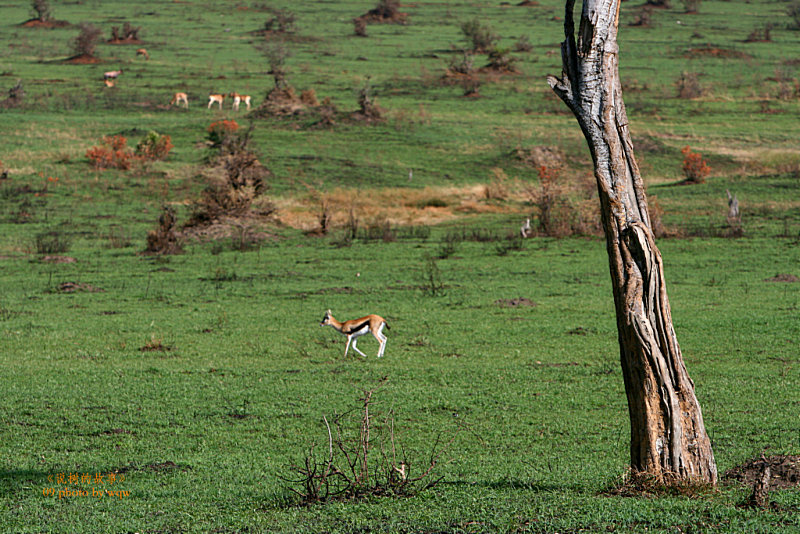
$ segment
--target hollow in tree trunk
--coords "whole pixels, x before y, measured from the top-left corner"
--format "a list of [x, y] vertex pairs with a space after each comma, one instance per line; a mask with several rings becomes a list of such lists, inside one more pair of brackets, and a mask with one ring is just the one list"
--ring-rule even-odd
[[631, 423], [631, 466], [634, 472], [668, 482], [688, 480], [716, 484], [717, 469], [693, 383], [686, 370], [672, 323], [661, 257], [654, 240], [643, 183], [634, 155], [619, 78], [617, 36], [620, 0], [584, 0], [577, 39], [574, 33], [573, 0], [567, 0], [564, 26], [566, 39], [561, 45], [563, 69], [561, 77], [548, 76], [549, 85], [574, 113], [587, 140], [594, 164], [613, 286], [622, 367]]

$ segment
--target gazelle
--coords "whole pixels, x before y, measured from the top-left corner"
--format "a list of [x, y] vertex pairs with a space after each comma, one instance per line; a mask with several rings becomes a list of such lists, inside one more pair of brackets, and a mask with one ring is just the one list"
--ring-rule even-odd
[[377, 357], [381, 357], [384, 354], [387, 338], [382, 332], [383, 328], [390, 328], [385, 319], [377, 315], [373, 314], [357, 319], [340, 322], [332, 316], [331, 310], [327, 310], [319, 326], [324, 326], [329, 325], [341, 333], [347, 336], [347, 344], [344, 355], [346, 358], [351, 342], [354, 350], [364, 357], [367, 356], [357, 348], [357, 338], [371, 332], [380, 344]]
[[118, 69], [120, 70], [112, 71], [108, 71], [103, 74], [104, 80], [110, 80], [108, 79], [115, 80], [120, 74], [124, 73], [122, 69]]
[[183, 101], [184, 107], [188, 109], [188, 98], [186, 93], [182, 92], [178, 92], [174, 94], [174, 95], [171, 101], [170, 100], [170, 105], [174, 105], [176, 104], [180, 105]]
[[248, 111], [250, 110], [251, 106], [251, 97], [248, 95], [241, 95], [237, 93], [233, 92], [227, 95], [233, 99], [232, 108], [234, 111], [239, 109], [240, 102], [244, 102]]
[[112, 88], [115, 86], [115, 80], [113, 79], [104, 79], [104, 83], [107, 87]]
[[144, 60], [149, 60], [149, 54], [145, 48], [140, 48], [136, 50], [136, 55], [137, 57], [141, 55], [146, 59]]
[[208, 109], [212, 108], [211, 107], [214, 103], [218, 103], [220, 111], [221, 110], [222, 110], [223, 101], [226, 95], [222, 94], [210, 94], [209, 97]]
[[525, 223], [521, 226], [520, 230], [522, 238], [526, 238], [530, 235], [532, 228], [531, 229], [530, 219], [528, 218]]

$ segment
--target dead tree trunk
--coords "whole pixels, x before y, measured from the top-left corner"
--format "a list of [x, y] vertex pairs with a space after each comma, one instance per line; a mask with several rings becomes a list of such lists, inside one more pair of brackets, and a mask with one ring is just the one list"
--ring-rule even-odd
[[709, 438], [705, 430], [700, 407], [694, 392], [694, 385], [685, 368], [672, 323], [661, 257], [654, 241], [643, 183], [633, 152], [619, 78], [617, 35], [620, 0], [584, 0], [577, 40], [574, 33], [573, 0], [567, 0], [564, 26], [566, 39], [561, 45], [563, 69], [561, 78], [548, 76], [549, 85], [574, 113], [587, 140], [592, 156], [599, 193], [614, 293], [622, 367], [631, 423], [631, 466], [634, 472], [664, 481], [693, 480], [716, 484], [717, 471]]

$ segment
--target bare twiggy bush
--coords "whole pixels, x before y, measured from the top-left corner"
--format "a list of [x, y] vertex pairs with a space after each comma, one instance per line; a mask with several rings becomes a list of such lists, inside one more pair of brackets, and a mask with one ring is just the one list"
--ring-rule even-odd
[[534, 48], [528, 36], [524, 35], [519, 37], [512, 47], [512, 51], [522, 53], [532, 52]]
[[490, 183], [484, 186], [484, 197], [488, 200], [507, 200], [509, 196], [510, 192], [509, 178], [502, 168], [493, 168], [492, 171], [493, 177]]
[[701, 5], [701, 0], [682, 0], [683, 5], [686, 13], [698, 13]]
[[633, 21], [630, 25], [637, 27], [651, 28], [655, 26], [652, 18], [653, 12], [653, 7], [647, 4], [645, 4], [640, 8]]
[[786, 11], [787, 16], [791, 19], [790, 25], [789, 26], [791, 29], [800, 30], [800, 1], [793, 1], [787, 6]]
[[675, 83], [678, 91], [678, 98], [685, 99], [694, 99], [703, 96], [704, 92], [699, 80], [701, 74], [694, 72], [689, 72], [683, 71]]
[[112, 26], [111, 31], [111, 37], [108, 42], [139, 42], [139, 38], [138, 35], [141, 28], [132, 25], [127, 21], [125, 21], [121, 28], [116, 26]]
[[367, 23], [365, 19], [359, 17], [354, 19], [353, 18], [354, 30], [354, 35], [361, 37], [368, 37], [367, 30]]
[[387, 23], [392, 24], [407, 24], [408, 15], [399, 11], [400, 5], [399, 0], [379, 0], [377, 6], [366, 13], [353, 20], [362, 20], [365, 24], [370, 23], [377, 23], [382, 24]]
[[359, 91], [358, 100], [359, 110], [353, 114], [353, 118], [366, 122], [379, 122], [384, 120], [384, 110], [378, 106], [376, 101], [370, 81], [370, 77], [367, 77], [364, 84]]
[[52, 12], [48, 0], [34, 0], [32, 3], [32, 8], [34, 15], [35, 19], [41, 22], [49, 22], [52, 18]]
[[[202, 175], [208, 185], [201, 194], [201, 198], [196, 202], [189, 220], [185, 226], [192, 227], [209, 225], [225, 217], [242, 217], [249, 216], [252, 205], [268, 188], [268, 180], [271, 176], [270, 171], [263, 166], [256, 155], [249, 148], [252, 130], [252, 126], [243, 134], [234, 134], [221, 144], [218, 156], [210, 161], [207, 167], [203, 168]], [[274, 204], [261, 201], [258, 216], [269, 216], [275, 209]]]
[[301, 505], [338, 500], [365, 498], [371, 496], [411, 496], [435, 486], [444, 477], [437, 477], [434, 471], [442, 459], [443, 454], [456, 437], [458, 431], [453, 432], [450, 440], [443, 445], [440, 434], [434, 441], [427, 459], [418, 467], [415, 459], [410, 459], [395, 433], [394, 413], [390, 411], [384, 415], [376, 414], [373, 409], [374, 396], [386, 382], [385, 377], [376, 387], [364, 391], [359, 399], [360, 409], [334, 415], [329, 422], [327, 415], [322, 418], [327, 436], [327, 445], [321, 454], [315, 451], [316, 447], [312, 446], [305, 457], [291, 465], [292, 477], [283, 479], [293, 484], [288, 489], [299, 497]]
[[147, 235], [147, 245], [144, 254], [157, 254], [161, 255], [170, 254], [180, 254], [182, 250], [176, 228], [177, 219], [173, 208], [169, 206], [164, 206], [158, 220], [158, 225], [154, 230], [150, 230]]
[[72, 50], [76, 56], [94, 57], [95, 50], [103, 31], [91, 24], [85, 23], [79, 24], [80, 32], [78, 36], [73, 39], [72, 44]]
[[671, 8], [671, 0], [647, 0], [645, 5], [651, 6], [656, 8], [667, 9]]
[[468, 49], [475, 53], [487, 53], [496, 48], [500, 38], [489, 26], [485, 24], [478, 18], [474, 18], [461, 24], [460, 28], [467, 44]]
[[8, 97], [1, 101], [0, 102], [0, 108], [7, 109], [17, 107], [22, 105], [25, 93], [21, 80], [18, 80], [15, 85], [8, 90]]
[[482, 69], [498, 73], [511, 74], [515, 74], [519, 72], [515, 65], [517, 58], [510, 54], [510, 49], [495, 47], [488, 52], [488, 56], [489, 62]]
[[266, 35], [273, 34], [288, 34], [295, 33], [296, 29], [296, 14], [291, 11], [284, 9], [279, 9], [274, 12], [274, 16], [266, 21], [260, 32]]
[[255, 48], [264, 55], [267, 60], [269, 68], [267, 72], [273, 76], [275, 89], [285, 90], [289, 85], [286, 79], [287, 73], [286, 61], [292, 55], [285, 44], [281, 43], [259, 43], [255, 45]]
[[43, 255], [60, 254], [68, 252], [71, 245], [71, 239], [65, 233], [57, 229], [52, 230], [36, 234], [34, 238], [34, 248], [37, 254]]
[[464, 49], [460, 54], [457, 54], [450, 58], [447, 69], [448, 73], [452, 74], [470, 76], [474, 74], [475, 70], [474, 65], [474, 54], [469, 50]]
[[745, 42], [771, 42], [771, 31], [774, 27], [772, 23], [766, 23], [763, 28], [754, 28], [745, 40]]
[[596, 187], [591, 179], [586, 179], [570, 185], [562, 181], [561, 170], [556, 168], [539, 167], [539, 173], [540, 183], [538, 188], [529, 188], [528, 193], [530, 198], [536, 209], [535, 215], [537, 220], [535, 230], [541, 235], [553, 237], [564, 237], [570, 235], [600, 235], [602, 231], [596, 198], [592, 198], [596, 193]]
[[729, 235], [732, 237], [742, 237], [743, 231], [741, 215], [739, 209], [739, 202], [737, 196], [734, 194], [732, 195], [729, 190], [726, 190], [728, 201], [728, 210], [726, 218], [729, 230]]

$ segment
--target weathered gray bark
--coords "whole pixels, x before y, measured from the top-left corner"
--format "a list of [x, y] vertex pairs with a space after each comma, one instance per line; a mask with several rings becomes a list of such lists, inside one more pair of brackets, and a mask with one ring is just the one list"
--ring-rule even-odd
[[573, 0], [567, 0], [564, 29], [566, 38], [562, 45], [562, 78], [548, 77], [549, 85], [574, 113], [587, 140], [593, 159], [607, 244], [616, 310], [621, 360], [631, 423], [631, 465], [634, 471], [666, 480], [691, 479], [715, 484], [717, 480], [716, 464], [692, 382], [685, 368], [672, 323], [661, 258], [652, 233], [643, 182], [635, 159], [619, 80], [617, 35], [620, 0], [584, 0], [577, 40], [574, 33]]

